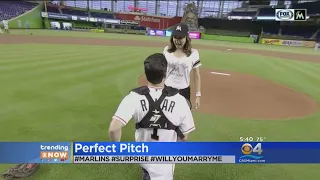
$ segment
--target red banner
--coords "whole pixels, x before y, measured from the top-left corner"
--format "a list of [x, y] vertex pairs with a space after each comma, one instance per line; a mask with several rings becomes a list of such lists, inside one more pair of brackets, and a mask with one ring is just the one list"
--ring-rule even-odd
[[138, 11], [143, 11], [147, 12], [149, 10], [147, 8], [143, 8], [135, 7], [130, 5], [129, 4], [128, 9], [135, 12]]
[[181, 17], [172, 17], [174, 18], [168, 17], [150, 16], [141, 15], [131, 14], [115, 13], [116, 18], [122, 20], [140, 21], [140, 26], [148, 27], [154, 29], [166, 29], [175, 25], [176, 24], [181, 22]]

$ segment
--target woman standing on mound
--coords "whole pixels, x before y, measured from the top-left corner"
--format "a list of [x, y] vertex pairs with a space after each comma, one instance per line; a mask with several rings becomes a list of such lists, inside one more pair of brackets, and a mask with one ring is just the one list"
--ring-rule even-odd
[[181, 95], [185, 97], [191, 104], [190, 99], [190, 79], [191, 69], [193, 72], [193, 76], [195, 83], [196, 97], [195, 106], [196, 110], [200, 105], [201, 89], [201, 83], [200, 72], [199, 68], [201, 64], [199, 57], [199, 53], [198, 50], [192, 48], [191, 44], [191, 40], [188, 35], [188, 27], [185, 23], [180, 23], [174, 27], [172, 34], [170, 38], [170, 46], [166, 46], [163, 52], [168, 62], [167, 74], [165, 82], [165, 85], [178, 89]]

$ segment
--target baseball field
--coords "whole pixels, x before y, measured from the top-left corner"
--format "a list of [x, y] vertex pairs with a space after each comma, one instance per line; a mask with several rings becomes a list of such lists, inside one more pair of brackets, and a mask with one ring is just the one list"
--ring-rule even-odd
[[[143, 62], [148, 55], [157, 52], [161, 52], [168, 43], [168, 38], [133, 35], [36, 30], [13, 30], [10, 35], [0, 35], [0, 141], [108, 141], [108, 127], [112, 116], [123, 97], [133, 88], [146, 83], [143, 73]], [[193, 112], [197, 128], [190, 136], [190, 141], [239, 141], [240, 137], [261, 137], [266, 141], [320, 141], [320, 115], [319, 111], [320, 93], [320, 52], [312, 52], [312, 48], [302, 48], [216, 41], [192, 40], [193, 46], [199, 50], [201, 61], [202, 90], [201, 107]], [[278, 165], [176, 165], [175, 180], [288, 180], [319, 180], [319, 165], [296, 165], [280, 164]], [[113, 164], [111, 165], [42, 165], [37, 173], [29, 179], [36, 180], [96, 180], [100, 179], [111, 180], [141, 180], [141, 171], [138, 165]], [[134, 126], [132, 122], [124, 129], [122, 141], [134, 141]], [[0, 171], [4, 171], [11, 165], [0, 165]]]

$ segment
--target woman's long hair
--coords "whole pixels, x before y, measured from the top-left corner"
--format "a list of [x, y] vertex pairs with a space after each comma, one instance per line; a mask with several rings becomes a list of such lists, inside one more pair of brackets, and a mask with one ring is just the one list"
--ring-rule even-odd
[[[192, 47], [191, 45], [191, 41], [190, 37], [187, 36], [186, 39], [186, 41], [183, 47], [183, 51], [186, 55], [188, 57], [191, 55], [192, 51], [191, 52]], [[170, 53], [171, 53], [175, 52], [177, 48], [176, 47], [173, 41], [173, 36], [171, 36], [170, 39], [170, 45], [168, 51]]]

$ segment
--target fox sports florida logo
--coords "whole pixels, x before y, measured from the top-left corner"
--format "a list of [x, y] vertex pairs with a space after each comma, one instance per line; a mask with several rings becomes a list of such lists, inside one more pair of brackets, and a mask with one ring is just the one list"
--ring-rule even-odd
[[277, 11], [277, 14], [276, 15], [278, 19], [285, 20], [289, 20], [294, 18], [294, 14], [293, 11], [286, 9], [281, 10]]

